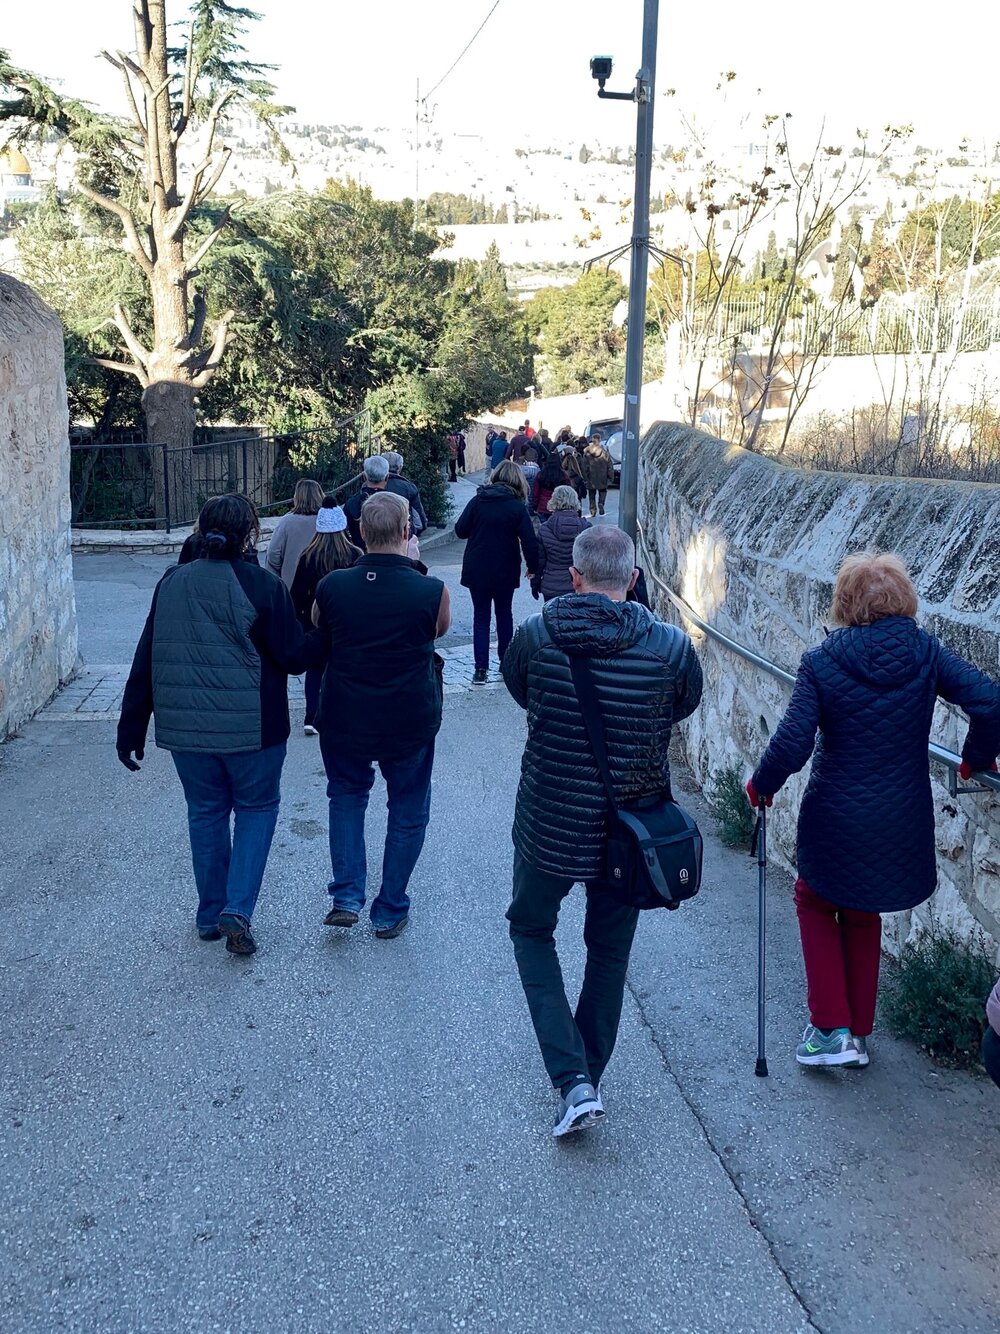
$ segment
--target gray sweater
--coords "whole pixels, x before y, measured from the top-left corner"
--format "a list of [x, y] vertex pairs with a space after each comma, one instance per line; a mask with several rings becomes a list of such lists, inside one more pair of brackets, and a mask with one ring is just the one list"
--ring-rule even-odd
[[287, 588], [291, 588], [301, 554], [316, 535], [316, 516], [290, 513], [281, 518], [273, 531], [266, 555], [266, 567], [281, 578]]

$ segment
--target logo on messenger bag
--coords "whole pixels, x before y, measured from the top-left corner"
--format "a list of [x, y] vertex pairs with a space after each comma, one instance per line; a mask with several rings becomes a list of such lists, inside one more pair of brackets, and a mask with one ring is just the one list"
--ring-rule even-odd
[[680, 884], [685, 885], [688, 883], [690, 876], [687, 868], [681, 868], [679, 875]]

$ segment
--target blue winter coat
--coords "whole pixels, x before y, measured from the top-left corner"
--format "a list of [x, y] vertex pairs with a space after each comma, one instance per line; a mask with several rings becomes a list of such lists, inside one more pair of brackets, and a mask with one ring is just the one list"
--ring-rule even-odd
[[896, 616], [836, 631], [802, 657], [791, 701], [752, 778], [758, 794], [771, 796], [816, 753], [798, 817], [798, 875], [818, 894], [841, 907], [877, 912], [909, 910], [929, 898], [936, 886], [934, 818], [927, 749], [935, 704], [938, 696], [961, 707], [971, 721], [961, 755], [976, 769], [988, 769], [1000, 750], [1000, 685], [946, 648], [909, 618]]

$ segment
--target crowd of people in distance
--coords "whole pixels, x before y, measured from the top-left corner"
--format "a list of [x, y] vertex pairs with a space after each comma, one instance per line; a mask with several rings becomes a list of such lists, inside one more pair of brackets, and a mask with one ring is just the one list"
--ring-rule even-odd
[[527, 420], [509, 440], [505, 430], [488, 430], [486, 437], [486, 452], [490, 469], [496, 469], [504, 461], [514, 462], [522, 468], [529, 487], [529, 501], [532, 512], [540, 517], [546, 517], [553, 492], [561, 485], [572, 487], [580, 501], [587, 500], [590, 518], [604, 515], [608, 490], [615, 484], [615, 465], [599, 433], [586, 437], [575, 436], [569, 427], [561, 428], [554, 441], [546, 428], [536, 431]]
[[[259, 519], [247, 498], [230, 494], [207, 501], [178, 561], [158, 583], [132, 665], [118, 729], [117, 756], [130, 771], [140, 768], [151, 719], [157, 746], [170, 752], [186, 800], [200, 937], [245, 957], [258, 949], [251, 925], [280, 809], [280, 783], [290, 732], [288, 674], [305, 674], [305, 733], [318, 736], [327, 782], [330, 867], [326, 926], [355, 928], [369, 897], [364, 818], [378, 767], [388, 788], [388, 824], [370, 919], [377, 939], [395, 940], [411, 919], [409, 886], [428, 828], [436, 739], [443, 720], [442, 660], [434, 647], [452, 626], [450, 591], [419, 560], [419, 536], [428, 518], [397, 452], [367, 459], [361, 489], [342, 508], [313, 481], [302, 479], [259, 564]], [[631, 537], [600, 519], [613, 472], [600, 441], [535, 433], [527, 422], [509, 441], [498, 431], [489, 441], [490, 475], [456, 520], [455, 534], [466, 542], [460, 580], [472, 598], [475, 684], [487, 681], [493, 618], [503, 683], [526, 715], [527, 731], [513, 822], [513, 886], [507, 917], [516, 963], [544, 1065], [558, 1098], [554, 1136], [591, 1128], [605, 1119], [603, 1077], [615, 1045], [638, 909], [609, 875], [609, 838], [617, 813], [671, 800], [671, 731], [700, 706], [703, 673], [691, 638], [651, 610]], [[862, 553], [847, 558], [837, 576], [831, 615], [836, 628], [802, 657], [790, 703], [746, 787], [753, 808], [767, 807], [792, 775], [813, 761], [798, 819], [798, 876], [794, 892], [807, 979], [809, 1021], [794, 1055], [803, 1067], [867, 1067], [878, 986], [882, 913], [914, 908], [932, 895], [937, 879], [928, 743], [935, 703], [942, 698], [966, 713], [961, 776], [995, 769], [1000, 747], [1000, 685], [917, 625], [917, 595], [903, 562], [893, 555]], [[567, 999], [554, 937], [562, 901], [581, 882], [585, 887], [585, 972], [575, 1008]], [[983, 1062], [1000, 1085], [1000, 988], [990, 1000]], [[514, 630], [513, 599], [524, 572], [542, 607]], [[490, 912], [490, 886], [477, 886], [477, 902]], [[450, 458], [456, 473], [465, 457], [457, 442]], [[583, 704], [577, 686], [583, 672], [591, 684]]]

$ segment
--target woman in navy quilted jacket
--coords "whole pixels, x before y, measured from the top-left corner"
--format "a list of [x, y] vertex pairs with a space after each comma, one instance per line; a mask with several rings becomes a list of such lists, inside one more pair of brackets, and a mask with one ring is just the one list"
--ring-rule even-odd
[[962, 752], [962, 777], [993, 768], [1000, 748], [1000, 685], [916, 625], [917, 596], [905, 566], [897, 556], [868, 553], [847, 558], [838, 575], [831, 614], [840, 627], [802, 657], [790, 704], [746, 789], [752, 805], [766, 804], [813, 755], [812, 769], [799, 813], [795, 897], [807, 978], [810, 1018], [795, 1056], [801, 1065], [868, 1065], [867, 1039], [873, 1028], [880, 959], [881, 913], [912, 909], [930, 897], [936, 886], [935, 830], [927, 747], [937, 698], [959, 706], [970, 720]]

